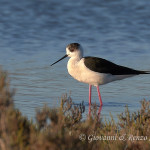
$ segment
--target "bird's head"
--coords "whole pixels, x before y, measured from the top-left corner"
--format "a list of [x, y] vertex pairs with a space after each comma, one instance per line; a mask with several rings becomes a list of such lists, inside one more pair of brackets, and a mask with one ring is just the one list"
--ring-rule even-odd
[[82, 46], [78, 43], [70, 43], [72, 44], [67, 45], [66, 49], [66, 53], [68, 57], [73, 57], [82, 58], [83, 54], [83, 50]]
[[81, 45], [77, 43], [72, 43], [68, 45], [67, 44], [66, 51], [66, 55], [62, 57], [62, 58], [52, 64], [51, 65], [51, 66], [62, 60], [67, 57], [77, 58], [78, 59], [79, 58], [80, 60], [83, 56], [83, 50]]

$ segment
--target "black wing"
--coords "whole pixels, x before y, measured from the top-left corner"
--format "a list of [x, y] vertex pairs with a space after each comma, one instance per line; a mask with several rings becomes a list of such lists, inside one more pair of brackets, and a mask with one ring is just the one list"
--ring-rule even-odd
[[126, 67], [118, 65], [107, 60], [101, 58], [93, 57], [84, 57], [84, 62], [86, 67], [93, 71], [101, 73], [109, 73], [113, 75], [125, 75], [136, 74], [134, 75], [143, 74], [148, 74], [147, 72], [143, 71], [136, 70]]

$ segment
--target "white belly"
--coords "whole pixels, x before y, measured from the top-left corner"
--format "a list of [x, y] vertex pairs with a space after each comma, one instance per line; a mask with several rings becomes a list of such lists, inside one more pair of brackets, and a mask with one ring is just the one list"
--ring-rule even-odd
[[105, 84], [116, 80], [119, 80], [129, 77], [133, 76], [131, 75], [114, 75], [102, 73], [100, 73], [92, 71], [85, 66], [84, 64], [84, 60], [82, 58], [80, 61], [76, 61], [71, 58], [70, 58], [67, 65], [68, 71], [71, 76], [77, 80], [81, 82], [82, 82], [92, 85], [96, 86], [99, 85]]

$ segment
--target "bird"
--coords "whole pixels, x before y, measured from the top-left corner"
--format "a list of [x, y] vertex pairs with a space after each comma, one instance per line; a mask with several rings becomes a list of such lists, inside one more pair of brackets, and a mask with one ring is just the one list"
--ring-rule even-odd
[[144, 74], [149, 74], [150, 72], [150, 71], [145, 71], [137, 70], [130, 68], [124, 66], [118, 65], [108, 60], [101, 58], [89, 56], [84, 57], [83, 54], [83, 47], [78, 43], [70, 43], [72, 44], [68, 44], [66, 48], [66, 55], [61, 58], [57, 61], [50, 65], [52, 66], [62, 60], [67, 57], [70, 57], [67, 64], [68, 73], [75, 79], [81, 82], [89, 84], [89, 105], [91, 105], [91, 96], [92, 86], [96, 86], [97, 87], [97, 91], [101, 107], [103, 104], [99, 88], [100, 85], [106, 84], [113, 81], [120, 80], [137, 75]]

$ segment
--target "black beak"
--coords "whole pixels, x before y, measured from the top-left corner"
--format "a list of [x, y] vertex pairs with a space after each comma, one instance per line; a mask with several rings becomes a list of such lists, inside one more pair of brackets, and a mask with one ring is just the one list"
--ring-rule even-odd
[[67, 57], [68, 55], [67, 54], [60, 59], [52, 64], [51, 65], [51, 66], [57, 63]]

